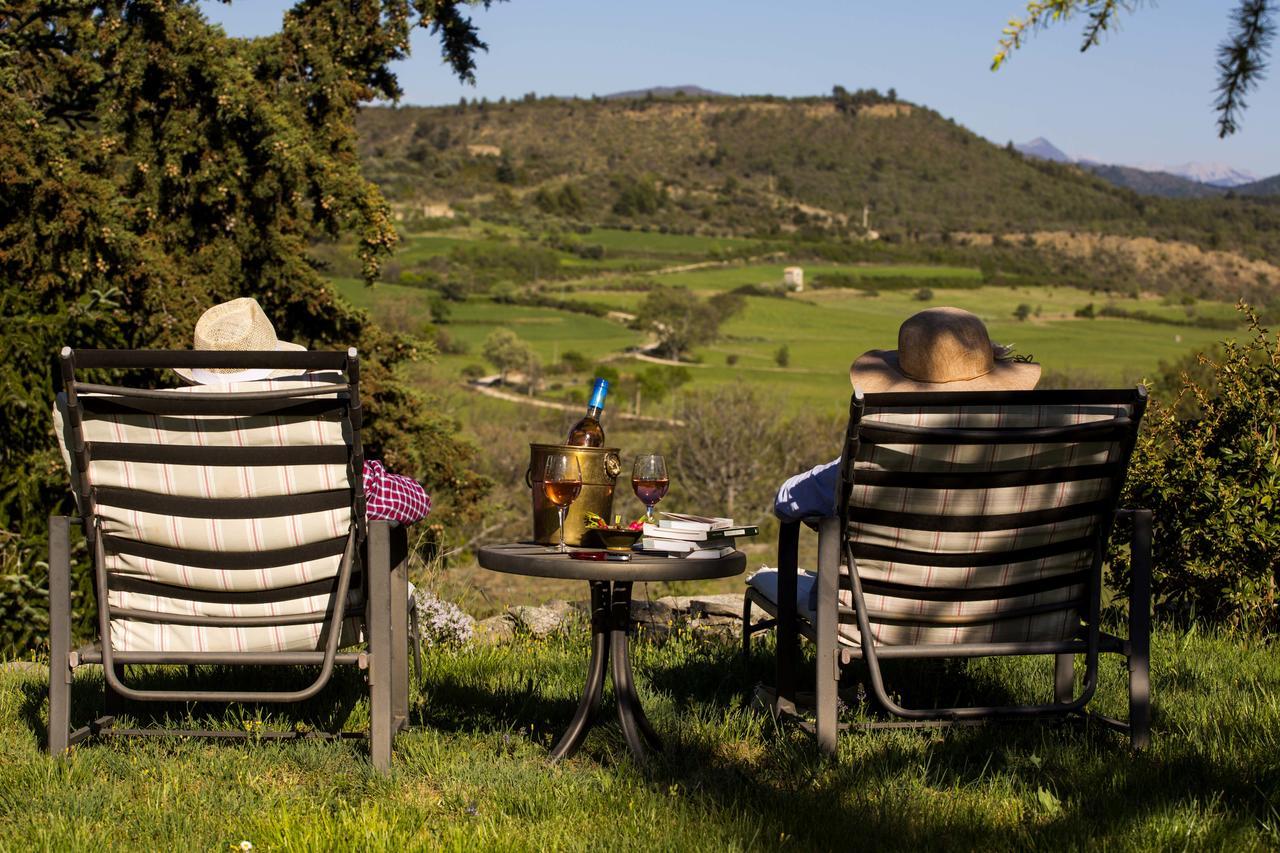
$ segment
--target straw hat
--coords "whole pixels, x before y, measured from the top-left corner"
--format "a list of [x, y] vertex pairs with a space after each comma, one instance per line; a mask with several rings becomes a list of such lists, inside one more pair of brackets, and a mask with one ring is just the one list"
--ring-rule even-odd
[[895, 391], [968, 391], [1031, 390], [1040, 379], [1040, 364], [1008, 360], [1009, 348], [992, 344], [986, 327], [978, 317], [964, 309], [940, 307], [924, 310], [907, 319], [899, 329], [898, 350], [872, 350], [858, 357], [850, 367], [850, 380], [855, 387], [867, 393]]
[[[213, 306], [203, 313], [196, 324], [194, 334], [194, 349], [200, 351], [306, 351], [302, 345], [277, 340], [273, 325], [254, 298], [239, 298]], [[201, 369], [175, 368], [175, 372], [187, 381], [197, 384], [219, 384], [266, 379], [299, 374], [297, 369], [252, 369], [242, 370], [219, 368]]]

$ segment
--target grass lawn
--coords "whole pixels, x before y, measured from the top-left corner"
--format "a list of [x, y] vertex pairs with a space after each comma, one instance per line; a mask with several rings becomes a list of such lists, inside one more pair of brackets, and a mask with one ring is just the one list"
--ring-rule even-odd
[[[567, 637], [460, 651], [427, 650], [424, 681], [414, 690], [412, 718], [419, 729], [397, 737], [392, 775], [372, 774], [362, 741], [235, 744], [188, 740], [118, 740], [82, 745], [66, 760], [42, 755], [45, 679], [40, 673], [0, 672], [0, 828], [5, 849], [222, 849], [246, 839], [260, 849], [742, 849], [956, 848], [1275, 849], [1280, 838], [1280, 660], [1264, 643], [1196, 633], [1158, 632], [1153, 643], [1154, 745], [1134, 756], [1119, 735], [1084, 725], [1005, 724], [978, 729], [845, 733], [837, 761], [819, 757], [808, 734], [743, 707], [754, 683], [769, 676], [772, 657], [766, 640], [745, 663], [732, 642], [681, 633], [664, 644], [638, 642], [635, 659], [641, 697], [668, 747], [647, 774], [630, 761], [615, 725], [595, 729], [578, 757], [551, 768], [545, 749], [570, 718], [586, 669], [585, 627]], [[1049, 660], [1018, 660], [903, 669], [894, 682], [908, 701], [941, 694], [944, 701], [1023, 699], [1050, 694]], [[331, 723], [358, 731], [368, 722], [357, 676], [349, 672], [319, 700], [295, 710], [217, 712], [212, 724], [231, 729]], [[1114, 660], [1104, 667], [1097, 710], [1120, 714], [1124, 705], [1122, 667]], [[73, 686], [81, 714], [102, 682], [89, 672]]]

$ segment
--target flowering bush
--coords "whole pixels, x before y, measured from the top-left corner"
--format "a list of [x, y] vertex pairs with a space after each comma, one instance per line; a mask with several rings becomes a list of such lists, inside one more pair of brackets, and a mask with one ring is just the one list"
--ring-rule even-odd
[[415, 605], [422, 632], [422, 641], [425, 646], [459, 647], [467, 645], [474, 636], [474, 619], [454, 603], [440, 599], [432, 591], [420, 589], [415, 592]]

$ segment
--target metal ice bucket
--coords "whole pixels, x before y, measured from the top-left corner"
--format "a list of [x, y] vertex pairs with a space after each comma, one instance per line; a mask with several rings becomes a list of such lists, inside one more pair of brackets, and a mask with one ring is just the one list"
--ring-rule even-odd
[[592, 512], [612, 522], [612, 504], [616, 480], [621, 468], [619, 448], [594, 448], [530, 443], [531, 460], [525, 479], [531, 489], [534, 541], [540, 544], [559, 544], [559, 525], [557, 509], [546, 497], [542, 486], [547, 456], [554, 453], [566, 453], [577, 457], [581, 470], [583, 484], [579, 495], [567, 510], [565, 524], [565, 542], [570, 545], [581, 545], [586, 528], [586, 513]]

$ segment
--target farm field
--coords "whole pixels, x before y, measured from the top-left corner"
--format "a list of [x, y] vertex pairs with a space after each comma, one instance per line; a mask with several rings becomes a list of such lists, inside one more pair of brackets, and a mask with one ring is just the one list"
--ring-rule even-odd
[[[836, 414], [844, 410], [848, 395], [847, 366], [864, 349], [894, 347], [899, 323], [912, 313], [932, 305], [951, 305], [973, 311], [986, 321], [994, 339], [1042, 363], [1047, 374], [1102, 384], [1130, 383], [1153, 375], [1160, 364], [1206, 348], [1237, 332], [1188, 324], [1192, 322], [1230, 323], [1238, 316], [1232, 304], [1149, 295], [1125, 298], [1069, 287], [985, 285], [978, 269], [920, 264], [803, 264], [808, 283], [834, 275], [861, 288], [812, 288], [782, 297], [746, 296], [745, 310], [724, 322], [718, 341], [692, 351], [690, 390], [746, 381], [778, 399]], [[756, 240], [594, 229], [580, 240], [605, 247], [607, 258], [586, 263], [566, 253], [560, 264], [595, 266], [577, 280], [519, 284], [567, 301], [633, 314], [648, 296], [648, 284], [690, 288], [704, 298], [745, 286], [778, 286], [787, 260], [764, 264], [710, 261], [708, 255], [765, 245]], [[497, 328], [509, 328], [530, 344], [544, 365], [554, 365], [567, 352], [576, 352], [595, 362], [611, 360], [619, 371], [640, 370], [646, 366], [625, 354], [650, 340], [647, 334], [628, 327], [624, 317], [603, 317], [561, 308], [500, 304], [482, 293], [449, 305], [451, 318], [441, 327], [460, 353], [440, 355], [428, 374], [437, 379], [458, 380], [464, 368], [489, 370], [480, 353], [484, 339]], [[383, 283], [368, 288], [354, 278], [335, 278], [332, 282], [342, 297], [392, 330], [418, 335], [429, 322], [430, 289]], [[519, 229], [492, 230], [485, 226], [407, 237], [396, 260], [422, 259], [461, 246], [504, 245]], [[692, 269], [636, 272], [636, 265], [657, 257], [683, 267], [691, 258], [707, 265]], [[551, 383], [542, 396], [561, 398], [590, 377], [564, 375]], [[1096, 314], [1114, 310], [1145, 317], [1075, 316], [1089, 305]], [[602, 264], [630, 268], [621, 279], [600, 269]], [[930, 292], [924, 300], [909, 280], [918, 279]], [[785, 368], [777, 364], [778, 351], [785, 346], [789, 357]], [[1014, 316], [1021, 305], [1031, 314], [1023, 321]], [[876, 281], [889, 281], [888, 289], [877, 289]]]
[[[472, 298], [463, 303], [450, 303], [451, 319], [445, 327], [454, 339], [467, 345], [473, 352], [467, 356], [442, 356], [443, 364], [481, 363], [479, 351], [485, 337], [497, 328], [510, 328], [532, 345], [544, 362], [555, 362], [565, 351], [578, 351], [590, 358], [601, 358], [615, 351], [641, 343], [645, 336], [607, 319], [556, 309], [495, 303], [487, 298]], [[380, 283], [370, 288], [356, 279], [335, 279], [334, 285], [343, 298], [356, 307], [371, 311], [380, 324], [397, 331], [415, 333], [431, 321], [428, 304], [431, 292], [425, 289]]]
[[[606, 421], [611, 443], [627, 450], [662, 446], [669, 436], [666, 428], [626, 421], [608, 413], [636, 410], [634, 376], [663, 368], [635, 352], [652, 338], [627, 323], [656, 285], [687, 287], [704, 299], [746, 285], [779, 286], [786, 263], [709, 261], [707, 253], [752, 246], [753, 241], [597, 229], [582, 239], [608, 244], [603, 262], [631, 267], [622, 275], [593, 270], [576, 279], [520, 282], [515, 295], [539, 295], [584, 310], [500, 303], [484, 292], [446, 303], [449, 320], [432, 330], [430, 305], [438, 290], [378, 282], [372, 289], [353, 277], [331, 279], [341, 297], [391, 330], [430, 339], [443, 332], [451, 352], [404, 366], [402, 376], [455, 418], [505, 503], [505, 535], [525, 535], [527, 529], [522, 494], [528, 442], [551, 440], [575, 420], [589, 383], [603, 363], [625, 380], [612, 390]], [[1154, 375], [1158, 367], [1241, 332], [1178, 324], [1202, 317], [1221, 324], [1238, 316], [1232, 304], [1148, 295], [1135, 299], [1063, 286], [1000, 286], [986, 283], [977, 269], [919, 264], [804, 264], [807, 283], [828, 275], [861, 288], [812, 289], [779, 297], [746, 295], [744, 310], [726, 321], [716, 342], [693, 349], [683, 393], [697, 394], [732, 385], [754, 388], [774, 411], [791, 415], [804, 409], [835, 424], [846, 413], [850, 391], [847, 369], [853, 358], [869, 348], [894, 348], [899, 324], [907, 316], [930, 305], [953, 305], [973, 311], [986, 321], [994, 338], [1043, 363], [1048, 383], [1128, 384]], [[581, 596], [575, 584], [486, 573], [465, 554], [437, 579], [440, 592], [481, 617], [500, 612], [507, 605]], [[546, 369], [539, 399], [569, 406], [564, 412], [482, 396], [468, 389], [464, 375], [496, 373], [482, 356], [484, 340], [497, 329], [510, 329], [530, 345]], [[420, 254], [491, 241], [507, 246], [517, 230], [473, 227], [405, 239], [403, 252]], [[760, 538], [745, 544], [754, 567], [774, 560], [774, 530], [766, 513]], [[740, 577], [684, 589], [656, 587], [653, 594], [739, 591]], [[660, 401], [646, 398], [639, 414], [662, 418], [674, 413], [676, 394]], [[1112, 306], [1148, 319], [1075, 315], [1091, 304], [1096, 314]], [[589, 367], [572, 370], [559, 362], [569, 352], [581, 353]], [[634, 266], [643, 262], [695, 269], [639, 273]], [[639, 514], [640, 507], [627, 492], [618, 512]], [[920, 299], [913, 279], [932, 291], [929, 300]], [[1025, 321], [1013, 316], [1022, 304], [1031, 312]], [[805, 543], [802, 559], [813, 560], [812, 543]], [[609, 317], [586, 313], [586, 308], [611, 310]], [[786, 367], [779, 365], [778, 352], [787, 347]], [[563, 252], [562, 266], [580, 261]]]

